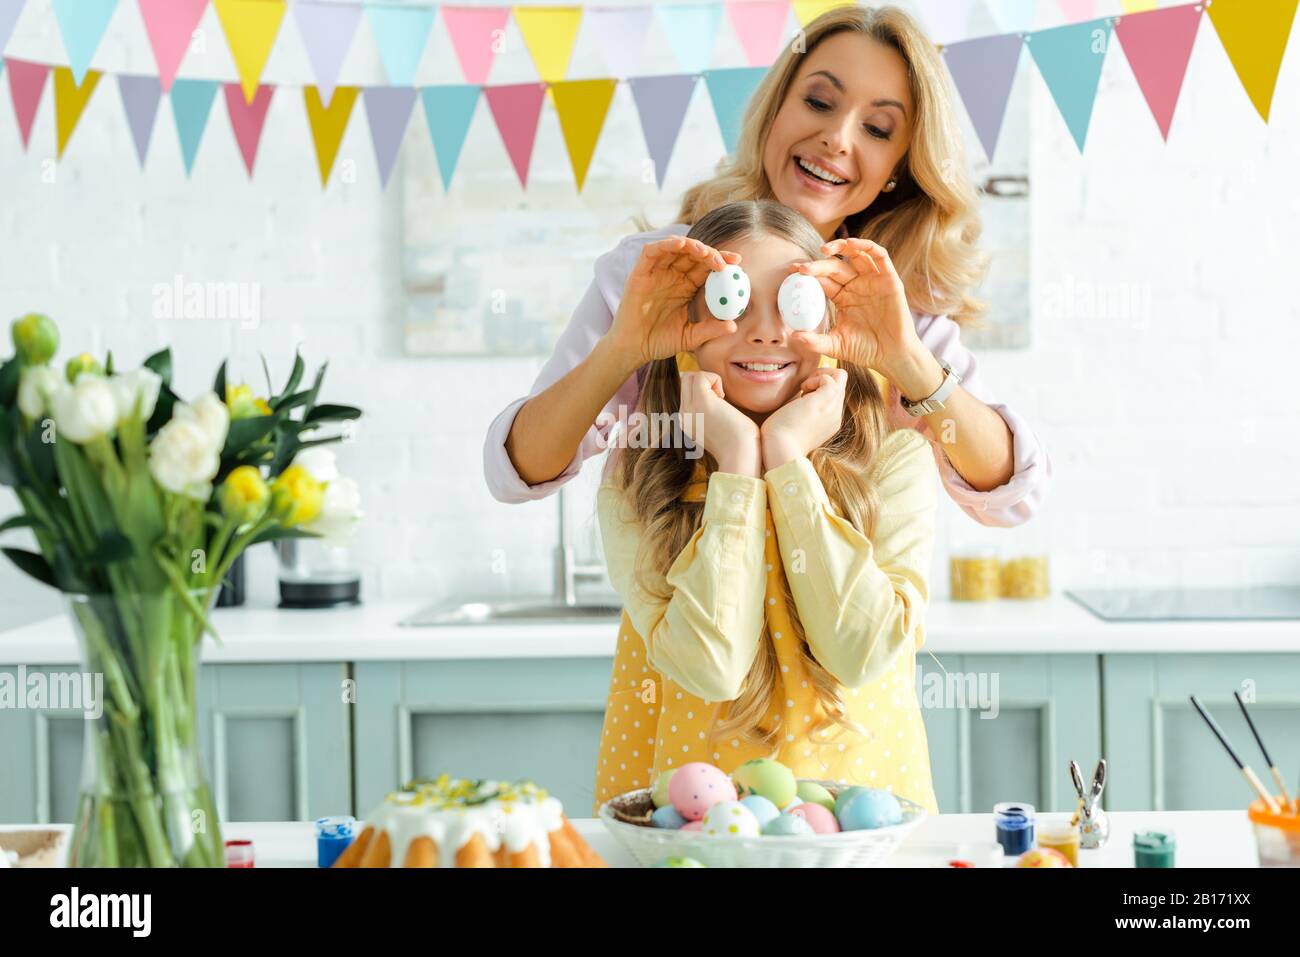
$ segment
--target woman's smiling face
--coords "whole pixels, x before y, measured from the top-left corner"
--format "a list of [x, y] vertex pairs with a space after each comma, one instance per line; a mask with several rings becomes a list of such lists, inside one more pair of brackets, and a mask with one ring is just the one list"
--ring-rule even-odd
[[[865, 35], [844, 31], [825, 38], [802, 61], [769, 130], [763, 153], [763, 167], [776, 199], [801, 212], [827, 239], [847, 216], [860, 212], [874, 201], [908, 150], [915, 115], [904, 59], [897, 50]], [[816, 173], [807, 169], [807, 165], [818, 167]]]
[[[782, 282], [790, 273], [789, 264], [811, 259], [800, 246], [777, 236], [761, 235], [721, 246], [742, 256], [741, 264], [751, 282], [750, 302], [737, 323], [737, 332], [710, 340], [696, 350], [695, 355], [701, 370], [720, 375], [726, 400], [742, 410], [762, 418], [782, 406], [799, 392], [800, 385], [820, 366], [820, 355], [789, 339], [792, 331], [784, 322], [777, 308], [777, 293]], [[697, 319], [709, 315], [702, 286], [693, 303], [693, 314]], [[819, 331], [824, 331], [828, 322], [824, 319]]]

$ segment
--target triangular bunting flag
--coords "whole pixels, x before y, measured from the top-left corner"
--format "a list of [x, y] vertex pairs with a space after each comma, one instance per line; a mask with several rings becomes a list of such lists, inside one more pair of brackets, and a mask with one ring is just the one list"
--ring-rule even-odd
[[667, 168], [696, 84], [696, 77], [692, 74], [631, 77], [629, 83], [637, 108], [648, 151], [654, 164], [657, 186], [662, 189]]
[[71, 69], [64, 67], [54, 67], [54, 90], [57, 142], [57, 159], [61, 157], [80, 118], [102, 75], [101, 71], [89, 70], [80, 83], [76, 80]]
[[943, 56], [987, 157], [992, 162], [1020, 58], [1022, 46], [1021, 36], [1015, 33], [980, 38], [947, 45], [943, 51]]
[[[12, 33], [25, 4], [26, 0], [0, 0], [0, 54], [3, 52]], [[0, 60], [0, 72], [3, 71], [4, 60]]]
[[[513, 15], [542, 80], [546, 82], [558, 82], [565, 78], [583, 11], [579, 6], [526, 7], [517, 6], [513, 8]], [[528, 148], [531, 152], [531, 137]]]
[[503, 36], [508, 24], [510, 12], [510, 7], [468, 7], [443, 5], [441, 11], [451, 42], [466, 81], [471, 84], [482, 85], [486, 83], [495, 58], [495, 48], [498, 38]]
[[622, 79], [635, 75], [640, 69], [646, 33], [650, 24], [653, 10], [648, 4], [644, 6], [611, 8], [592, 7], [585, 10], [584, 17], [596, 46], [611, 76]]
[[315, 86], [303, 87], [304, 98], [315, 149], [317, 156], [322, 188], [326, 186], [359, 91], [357, 86], [337, 86], [329, 107], [324, 106]]
[[671, 4], [654, 6], [660, 23], [676, 58], [683, 71], [698, 75], [709, 67], [712, 58], [722, 8], [715, 4]]
[[1251, 101], [1267, 124], [1278, 74], [1297, 9], [1297, 0], [1214, 0], [1207, 9], [1211, 21]]
[[119, 74], [117, 78], [121, 98], [141, 168], [144, 168], [162, 91], [159, 78], [155, 76]]
[[262, 73], [279, 31], [286, 9], [285, 0], [212, 0], [237, 69], [246, 102], [251, 103], [256, 95]]
[[323, 103], [329, 104], [344, 61], [352, 43], [362, 10], [359, 4], [300, 0], [292, 6], [302, 41], [312, 66]]
[[380, 174], [381, 184], [386, 187], [404, 135], [417, 94], [414, 87], [366, 87], [363, 96], [368, 124]]
[[727, 153], [734, 152], [740, 129], [740, 121], [747, 103], [766, 71], [764, 67], [745, 67], [704, 71], [704, 76]]
[[218, 85], [215, 81], [207, 80], [176, 79], [169, 94], [187, 177], [191, 174], [198, 148], [203, 136]]
[[200, 21], [207, 6], [209, 0], [137, 0], [146, 31], [158, 68], [158, 77], [162, 92], [168, 92]]
[[8, 58], [5, 61], [8, 68], [10, 92], [15, 114], [24, 148], [28, 148], [31, 131], [40, 100], [50, 69], [49, 65]]
[[269, 84], [260, 86], [252, 103], [245, 101], [240, 85], [230, 83], [223, 86], [224, 97], [232, 130], [248, 173], [251, 179], [264, 123], [275, 88]]
[[850, 6], [855, 5], [854, 0], [793, 0], [792, 7], [799, 23], [803, 28], [826, 11], [839, 6]]
[[953, 3], [953, 0], [917, 0], [922, 20], [926, 27], [927, 36], [936, 44], [945, 45], [965, 40], [970, 34], [971, 4], [964, 2]]
[[526, 189], [531, 153], [534, 145], [539, 116], [546, 89], [544, 83], [526, 83], [484, 88], [485, 95], [515, 171], [522, 187]]
[[999, 29], [1005, 32], [1020, 32], [1032, 30], [1034, 23], [1036, 0], [986, 0], [986, 5]]
[[397, 86], [414, 84], [415, 78], [433, 22], [434, 12], [433, 7], [414, 7], [383, 4], [367, 4], [365, 8], [372, 32], [378, 47], [389, 83]]
[[1124, 14], [1130, 14], [1151, 11], [1157, 8], [1157, 0], [1122, 0], [1122, 9]]
[[117, 0], [52, 0], [53, 10], [62, 36], [75, 83], [81, 84], [117, 6]]
[[1095, 8], [1096, 0], [1058, 0], [1059, 7], [1066, 21], [1070, 23], [1093, 19], [1096, 12]]
[[1168, 134], [1200, 21], [1201, 11], [1194, 5], [1182, 5], [1121, 18], [1115, 29], [1117, 36], [1164, 139], [1168, 140]]
[[421, 95], [428, 127], [435, 151], [440, 172], [445, 190], [449, 189], [461, 149], [480, 96], [481, 89], [478, 85], [467, 84], [424, 87], [421, 91]]
[[1026, 43], [1081, 153], [1084, 148], [1100, 76], [1110, 38], [1109, 20], [1097, 20], [1030, 33]]
[[745, 53], [747, 64], [751, 66], [770, 66], [775, 60], [785, 40], [785, 26], [789, 16], [790, 6], [789, 0], [728, 0], [726, 7], [729, 19]]
[[609, 78], [557, 82], [551, 85], [551, 92], [574, 173], [578, 192], [582, 191], [588, 169], [617, 85], [617, 80]]

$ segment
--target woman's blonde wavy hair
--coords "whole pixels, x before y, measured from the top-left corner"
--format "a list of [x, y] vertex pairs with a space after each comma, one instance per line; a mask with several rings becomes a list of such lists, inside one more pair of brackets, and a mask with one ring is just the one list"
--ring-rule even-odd
[[[671, 598], [665, 574], [701, 525], [704, 502], [682, 500], [693, 479], [696, 462], [703, 461], [709, 475], [717, 468], [711, 456], [691, 460], [678, 442], [660, 442], [656, 448], [623, 448], [614, 473], [627, 507], [642, 530], [636, 561], [636, 581], [648, 594]], [[877, 491], [866, 479], [868, 468], [888, 430], [883, 398], [872, 375], [864, 368], [842, 365], [848, 375], [843, 423], [834, 438], [808, 455], [833, 504], [848, 521], [869, 537], [874, 531], [879, 504]], [[795, 244], [812, 259], [820, 258], [821, 235], [800, 213], [773, 200], [730, 202], [702, 216], [687, 235], [717, 249], [740, 241], [775, 236]], [[759, 651], [726, 717], [713, 723], [709, 740], [739, 737], [776, 753], [780, 736], [777, 726], [763, 722], [777, 707], [779, 669], [773, 642], [765, 622]], [[812, 688], [825, 716], [809, 728], [810, 743], [833, 744], [832, 727], [865, 735], [866, 731], [848, 717], [838, 683], [812, 655], [787, 582], [783, 577], [787, 605]], [[637, 408], [646, 416], [678, 413], [680, 400], [680, 380], [675, 357], [651, 362]]]
[[[970, 294], [981, 280], [988, 258], [976, 246], [981, 231], [977, 193], [966, 164], [962, 133], [956, 117], [951, 88], [938, 50], [908, 13], [892, 5], [874, 9], [855, 4], [832, 8], [809, 23], [801, 35], [802, 43], [788, 44], [757, 87], [748, 104], [734, 155], [722, 158], [714, 177], [687, 190], [675, 223], [693, 224], [709, 211], [734, 200], [776, 198], [763, 168], [763, 153], [768, 134], [796, 76], [803, 55], [811, 54], [826, 37], [851, 30], [894, 48], [905, 60], [915, 112], [911, 142], [897, 172], [897, 187], [881, 194], [865, 209], [845, 218], [849, 236], [873, 240], [887, 249], [904, 286], [910, 307], [923, 314], [944, 314], [960, 324], [977, 325], [986, 305]], [[643, 217], [632, 217], [641, 231], [651, 228]]]

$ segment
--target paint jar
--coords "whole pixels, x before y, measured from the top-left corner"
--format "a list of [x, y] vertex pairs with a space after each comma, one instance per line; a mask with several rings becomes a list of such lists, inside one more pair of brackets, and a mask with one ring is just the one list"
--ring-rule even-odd
[[[1252, 822], [1260, 867], [1300, 867], [1300, 816], [1284, 811], [1272, 813], [1260, 798], [1249, 806], [1248, 818]], [[1280, 807], [1286, 808], [1285, 799], [1278, 795], [1275, 799]]]
[[997, 550], [991, 547], [979, 548], [973, 547], [950, 556], [950, 599], [956, 601], [984, 601], [997, 599], [1001, 592], [1001, 562]]
[[1069, 816], [1040, 819], [1036, 824], [1036, 835], [1037, 845], [1041, 848], [1056, 850], [1066, 857], [1072, 866], [1078, 867], [1078, 854], [1080, 843], [1080, 829]]
[[1017, 857], [1032, 848], [1035, 842], [1035, 810], [1032, 805], [1019, 802], [1003, 802], [995, 805], [993, 809], [996, 841], [1002, 846], [1004, 854], [1010, 858]]
[[329, 868], [352, 842], [355, 835], [356, 819], [350, 816], [335, 816], [318, 819], [315, 823], [317, 846], [318, 868]]
[[1135, 833], [1133, 837], [1134, 863], [1135, 868], [1174, 868], [1176, 844], [1174, 833], [1167, 831], [1162, 832], [1151, 831]]
[[226, 840], [225, 845], [226, 868], [253, 868], [255, 865], [254, 846], [251, 840]]

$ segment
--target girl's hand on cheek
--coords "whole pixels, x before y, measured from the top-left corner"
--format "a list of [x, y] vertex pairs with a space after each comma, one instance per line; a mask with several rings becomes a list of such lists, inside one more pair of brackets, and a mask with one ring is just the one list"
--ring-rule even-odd
[[702, 371], [681, 373], [681, 393], [679, 409], [684, 433], [714, 457], [720, 471], [756, 477], [760, 475], [761, 459], [758, 427], [747, 415], [726, 401], [720, 377], [716, 374]]
[[767, 418], [761, 429], [761, 442], [764, 471], [768, 471], [807, 454], [830, 440], [839, 430], [842, 425], [847, 372], [839, 368], [818, 369], [802, 384], [800, 393]]

